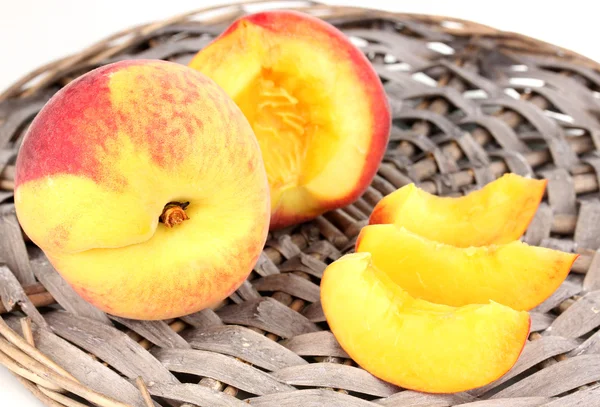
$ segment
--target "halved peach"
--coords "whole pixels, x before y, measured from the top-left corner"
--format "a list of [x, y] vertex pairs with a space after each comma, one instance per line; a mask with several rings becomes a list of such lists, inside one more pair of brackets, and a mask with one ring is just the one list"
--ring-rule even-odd
[[408, 389], [433, 393], [446, 393], [464, 391], [485, 385], [497, 379], [509, 370], [517, 360], [528, 337], [530, 322], [529, 314], [493, 302], [485, 305], [473, 304], [458, 308], [426, 302], [412, 297], [372, 264], [370, 253], [355, 253], [344, 256], [327, 267], [321, 283], [321, 302], [329, 327], [344, 350], [363, 368], [381, 379]]
[[404, 227], [429, 239], [461, 247], [478, 246], [506, 243], [520, 238], [527, 228], [538, 208], [545, 191], [547, 180], [536, 180], [510, 173], [504, 175], [480, 189], [461, 197], [440, 197], [427, 193], [413, 184], [407, 185], [384, 197], [375, 207], [370, 218], [369, 224], [385, 224], [392, 223]]
[[347, 205], [356, 199], [365, 191], [376, 172], [386, 148], [391, 122], [389, 105], [381, 83], [375, 71], [365, 56], [335, 27], [315, 17], [293, 11], [267, 11], [239, 18], [221, 35], [194, 57], [189, 66], [212, 78], [239, 106], [252, 126], [260, 145], [270, 185], [272, 214], [271, 228], [275, 229], [311, 219], [329, 210]]
[[530, 310], [544, 301], [557, 289], [567, 276], [573, 263], [578, 255], [540, 247], [530, 246], [519, 241], [498, 245], [462, 248], [432, 241], [395, 225], [370, 225], [362, 229], [357, 240], [356, 252], [369, 252], [375, 265], [389, 275], [391, 279], [412, 295], [430, 301], [455, 306], [460, 306], [472, 303], [486, 303], [491, 300], [519, 310]]

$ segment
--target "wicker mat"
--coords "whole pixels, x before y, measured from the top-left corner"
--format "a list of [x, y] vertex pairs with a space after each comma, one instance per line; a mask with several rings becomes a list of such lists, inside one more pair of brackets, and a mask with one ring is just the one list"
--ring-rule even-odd
[[[396, 14], [294, 1], [288, 5], [322, 17], [340, 27], [366, 53], [384, 82], [393, 110], [394, 124], [385, 160], [368, 191], [355, 203], [305, 224], [271, 235], [251, 277], [219, 308], [168, 321], [132, 321], [107, 315], [82, 300], [70, 289], [44, 257], [21, 233], [12, 202], [15, 153], [28, 124], [52, 94], [75, 77], [103, 64], [129, 58], [156, 58], [185, 63], [236, 17], [268, 7], [264, 4], [238, 5], [198, 11], [127, 30], [74, 55], [39, 68], [0, 95], [0, 363], [12, 370], [26, 387], [49, 406], [192, 406], [342, 406], [346, 407], [411, 406], [531, 407], [536, 406], [600, 406], [600, 254], [600, 202], [598, 195], [600, 172], [600, 68], [595, 62], [555, 46], [474, 23], [434, 16]], [[351, 361], [328, 330], [319, 301], [319, 282], [325, 266], [349, 250], [375, 204], [385, 195], [413, 181], [426, 191], [442, 195], [460, 195], [486, 184], [507, 171], [549, 179], [547, 194], [524, 238], [527, 243], [581, 253], [566, 281], [548, 300], [531, 312], [533, 330], [520, 360], [506, 376], [483, 388], [461, 394], [431, 395], [404, 390], [374, 378]]]

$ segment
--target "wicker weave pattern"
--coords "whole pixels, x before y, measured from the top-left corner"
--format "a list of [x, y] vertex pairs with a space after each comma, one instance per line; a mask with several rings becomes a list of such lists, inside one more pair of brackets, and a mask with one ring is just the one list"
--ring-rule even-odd
[[[107, 315], [78, 298], [42, 255], [22, 235], [11, 203], [16, 151], [29, 122], [53, 93], [77, 76], [107, 62], [131, 58], [159, 58], [185, 63], [233, 20], [243, 14], [266, 8], [267, 4], [238, 5], [198, 11], [122, 32], [79, 53], [40, 68], [0, 94], [0, 363], [13, 371], [27, 387], [48, 406], [177, 406], [181, 405], [222, 406], [285, 406], [456, 406], [471, 407], [600, 406], [600, 254], [600, 202], [598, 194], [600, 182], [600, 68], [595, 62], [555, 46], [469, 22], [433, 16], [407, 15], [295, 2], [290, 5], [329, 20], [358, 42], [383, 79], [393, 109], [394, 125], [386, 157], [369, 189], [357, 202], [302, 225], [271, 235], [251, 277], [222, 306], [175, 320], [153, 322], [128, 320]], [[518, 364], [501, 380], [471, 392], [448, 395], [427, 395], [401, 389], [372, 377], [349, 359], [328, 330], [319, 302], [319, 280], [327, 264], [349, 251], [375, 204], [388, 193], [412, 181], [431, 193], [459, 196], [508, 172], [549, 178], [548, 194], [524, 238], [527, 243], [581, 253], [568, 278], [552, 297], [532, 312], [532, 333]]]

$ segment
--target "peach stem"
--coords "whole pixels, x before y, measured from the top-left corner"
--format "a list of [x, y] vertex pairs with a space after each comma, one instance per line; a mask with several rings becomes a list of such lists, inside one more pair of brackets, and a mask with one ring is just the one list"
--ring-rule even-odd
[[184, 221], [189, 219], [184, 209], [189, 205], [189, 202], [184, 203], [174, 202], [169, 202], [164, 208], [159, 220], [169, 228], [181, 223]]

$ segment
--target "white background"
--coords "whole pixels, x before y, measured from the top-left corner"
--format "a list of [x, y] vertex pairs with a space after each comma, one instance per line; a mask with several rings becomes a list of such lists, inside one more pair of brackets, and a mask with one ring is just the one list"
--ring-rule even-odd
[[[0, 0], [0, 90], [4, 89], [30, 71], [54, 59], [74, 53], [116, 32], [138, 24], [160, 20], [182, 13], [214, 5], [235, 2], [224, 0], [163, 0], [159, 1], [107, 0], [100, 1], [78, 0]], [[567, 48], [596, 60], [600, 62], [600, 33], [597, 14], [592, 8], [590, 0], [548, 1], [508, 0], [489, 2], [484, 1], [444, 0], [323, 0], [329, 4], [366, 6], [397, 11], [452, 16], [478, 22], [509, 31], [519, 32]], [[1, 366], [0, 369], [0, 406], [34, 407], [43, 405]]]

